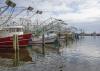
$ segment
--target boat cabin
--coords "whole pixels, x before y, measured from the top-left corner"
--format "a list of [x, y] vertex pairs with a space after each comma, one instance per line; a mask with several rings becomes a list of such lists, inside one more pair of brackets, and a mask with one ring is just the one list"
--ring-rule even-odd
[[23, 26], [6, 26], [8, 27], [4, 27], [0, 28], [0, 37], [7, 37], [15, 35], [13, 34], [22, 35], [23, 34], [24, 28]]

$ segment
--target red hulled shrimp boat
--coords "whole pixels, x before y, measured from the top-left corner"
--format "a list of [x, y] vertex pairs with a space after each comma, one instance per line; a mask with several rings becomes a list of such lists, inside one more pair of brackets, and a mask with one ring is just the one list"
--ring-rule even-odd
[[6, 48], [11, 47], [13, 47], [13, 35], [16, 35], [14, 34], [18, 35], [19, 46], [22, 47], [24, 47], [30, 45], [31, 37], [32, 39], [32, 34], [28, 33], [29, 34], [26, 34], [23, 32], [24, 28], [23, 26], [9, 26], [1, 28], [0, 29], [0, 48], [8, 47]]

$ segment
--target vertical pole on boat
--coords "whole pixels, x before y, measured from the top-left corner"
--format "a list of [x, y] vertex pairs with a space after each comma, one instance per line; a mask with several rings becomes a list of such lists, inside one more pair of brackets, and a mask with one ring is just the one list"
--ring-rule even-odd
[[14, 53], [14, 60], [13, 65], [16, 66], [19, 64], [19, 49], [18, 40], [18, 36], [17, 35], [13, 35], [13, 41]]

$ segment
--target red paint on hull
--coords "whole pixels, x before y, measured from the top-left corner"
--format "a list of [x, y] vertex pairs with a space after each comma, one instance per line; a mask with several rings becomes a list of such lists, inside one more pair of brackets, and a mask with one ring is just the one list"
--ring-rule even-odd
[[[18, 37], [19, 41], [19, 45], [20, 47], [25, 46], [27, 46], [31, 43], [29, 43], [31, 39], [32, 35], [33, 34], [22, 34], [24, 35], [19, 35]], [[0, 38], [0, 48], [5, 47], [13, 47], [13, 37], [12, 36], [8, 37]]]

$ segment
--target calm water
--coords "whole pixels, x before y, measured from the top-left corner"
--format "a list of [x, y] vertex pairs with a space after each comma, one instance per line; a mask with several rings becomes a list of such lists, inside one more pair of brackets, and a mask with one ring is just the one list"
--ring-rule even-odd
[[72, 43], [67, 46], [63, 45], [62, 47], [64, 48], [60, 49], [60, 54], [49, 52], [46, 53], [46, 57], [45, 55], [44, 57], [39, 54], [37, 54], [33, 52], [32, 55], [33, 63], [25, 63], [24, 65], [17, 67], [12, 68], [8, 68], [8, 69], [4, 67], [2, 68], [0, 68], [1, 69], [0, 71], [100, 71], [100, 37], [86, 37], [83, 39], [81, 39], [76, 42], [73, 42], [73, 45]]
[[68, 48], [63, 48], [62, 51], [62, 55], [65, 59], [66, 65], [66, 69], [65, 67], [64, 71], [68, 70], [66, 71], [100, 71], [100, 37], [88, 37], [90, 36], [86, 37], [85, 38], [73, 43], [73, 45], [70, 45], [66, 47]]

